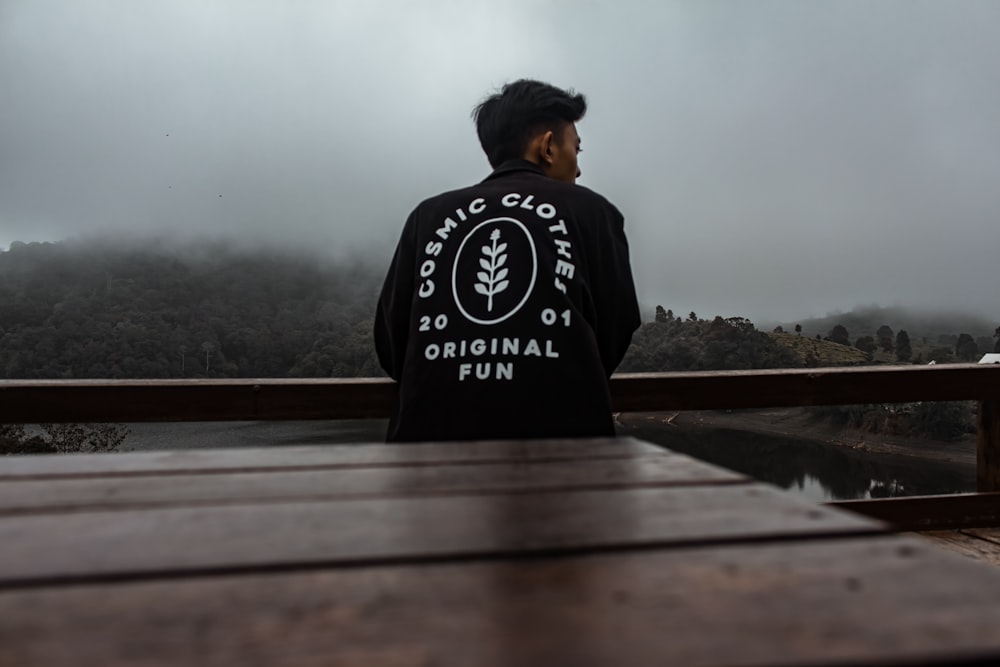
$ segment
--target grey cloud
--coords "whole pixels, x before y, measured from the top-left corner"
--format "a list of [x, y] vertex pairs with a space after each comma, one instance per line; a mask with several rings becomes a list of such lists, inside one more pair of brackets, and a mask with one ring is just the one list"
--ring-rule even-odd
[[1000, 293], [993, 288], [1000, 197], [994, 184], [1000, 171], [1000, 90], [994, 82], [1000, 48], [991, 31], [1000, 23], [1000, 5], [986, 0], [860, 2], [855, 0], [728, 2], [476, 2], [161, 2], [13, 0], [0, 11], [0, 249], [14, 240], [49, 240], [107, 230], [188, 235], [208, 233], [322, 249], [337, 257], [363, 247], [385, 262], [408, 209], [430, 194], [479, 179], [487, 172], [468, 114], [478, 99], [506, 80], [530, 75], [587, 92], [592, 108], [581, 125], [583, 183], [607, 195], [626, 213], [640, 297], [684, 313], [742, 315], [757, 319], [806, 317], [865, 303], [966, 307], [988, 317], [1000, 310]]

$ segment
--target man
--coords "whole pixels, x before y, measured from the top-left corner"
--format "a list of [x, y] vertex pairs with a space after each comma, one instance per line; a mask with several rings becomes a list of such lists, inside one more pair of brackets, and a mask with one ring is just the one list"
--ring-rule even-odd
[[387, 434], [388, 441], [614, 436], [608, 378], [622, 358], [640, 321], [621, 213], [603, 197], [577, 184], [580, 141], [575, 124], [586, 112], [585, 97], [541, 82], [519, 79], [482, 102], [473, 112], [480, 141], [494, 171], [481, 183], [422, 201], [407, 219], [379, 299], [374, 334], [380, 364], [400, 385], [399, 400]]

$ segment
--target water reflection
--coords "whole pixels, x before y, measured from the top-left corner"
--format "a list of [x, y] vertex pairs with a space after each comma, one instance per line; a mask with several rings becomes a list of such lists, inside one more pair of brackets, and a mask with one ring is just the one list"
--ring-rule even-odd
[[974, 492], [976, 488], [975, 470], [973, 466], [908, 457], [870, 454], [812, 440], [802, 440], [787, 436], [749, 432], [726, 428], [680, 428], [650, 423], [631, 425], [622, 434], [632, 435], [812, 498], [818, 501]]

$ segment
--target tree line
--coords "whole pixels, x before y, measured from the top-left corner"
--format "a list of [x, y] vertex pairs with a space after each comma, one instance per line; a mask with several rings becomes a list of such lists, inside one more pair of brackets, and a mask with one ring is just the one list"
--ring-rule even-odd
[[[245, 250], [222, 242], [166, 246], [161, 244], [125, 245], [94, 240], [51, 243], [16, 243], [0, 255], [0, 378], [56, 378], [356, 377], [384, 375], [375, 356], [371, 329], [382, 272], [360, 262], [323, 262], [273, 250]], [[808, 366], [810, 362], [744, 317], [699, 318], [693, 311], [683, 318], [658, 305], [653, 320], [639, 327], [619, 370], [625, 372], [783, 368]], [[987, 344], [1000, 352], [1000, 326], [993, 339], [975, 339], [969, 334], [940, 334], [938, 344], [916, 355], [906, 330], [894, 332], [887, 324], [852, 341], [846, 327], [837, 323], [824, 339], [874, 355], [891, 353], [902, 363], [974, 361]]]
[[361, 264], [337, 263], [328, 265], [269, 250], [241, 251], [222, 243], [166, 249], [116, 246], [97, 242], [16, 243], [0, 255], [0, 378], [162, 378], [380, 376], [370, 335], [378, 282], [373, 273]]

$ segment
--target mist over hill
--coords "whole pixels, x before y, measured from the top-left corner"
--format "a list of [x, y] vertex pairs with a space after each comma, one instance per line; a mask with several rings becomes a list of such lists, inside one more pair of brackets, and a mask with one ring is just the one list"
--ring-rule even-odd
[[[53, 243], [15, 243], [0, 255], [0, 378], [146, 378], [382, 376], [371, 339], [374, 310], [385, 267], [371, 259], [325, 260], [322, 255], [216, 240], [178, 242], [159, 239], [94, 237]], [[619, 371], [654, 371], [779, 368], [830, 365], [972, 360], [973, 355], [993, 350], [996, 323], [976, 315], [913, 312], [897, 308], [869, 307], [799, 322], [757, 325], [745, 317], [678, 315], [657, 306], [637, 332]], [[882, 327], [909, 332], [913, 353], [904, 358], [876, 336]], [[855, 341], [868, 337], [868, 350]], [[830, 336], [839, 326], [842, 336]], [[773, 333], [778, 325], [787, 333]]]
[[833, 313], [826, 316], [795, 321], [763, 322], [759, 325], [761, 329], [772, 330], [777, 326], [792, 332], [797, 324], [802, 326], [802, 334], [808, 336], [821, 335], [826, 337], [837, 324], [843, 326], [849, 331], [852, 338], [863, 335], [875, 335], [880, 326], [887, 325], [895, 331], [906, 330], [911, 338], [925, 338], [936, 341], [942, 336], [956, 336], [961, 333], [970, 334], [973, 338], [992, 337], [1000, 321], [1000, 314], [967, 312], [946, 309], [930, 310], [911, 309], [895, 306], [887, 307], [872, 304], [858, 307], [850, 311]]

